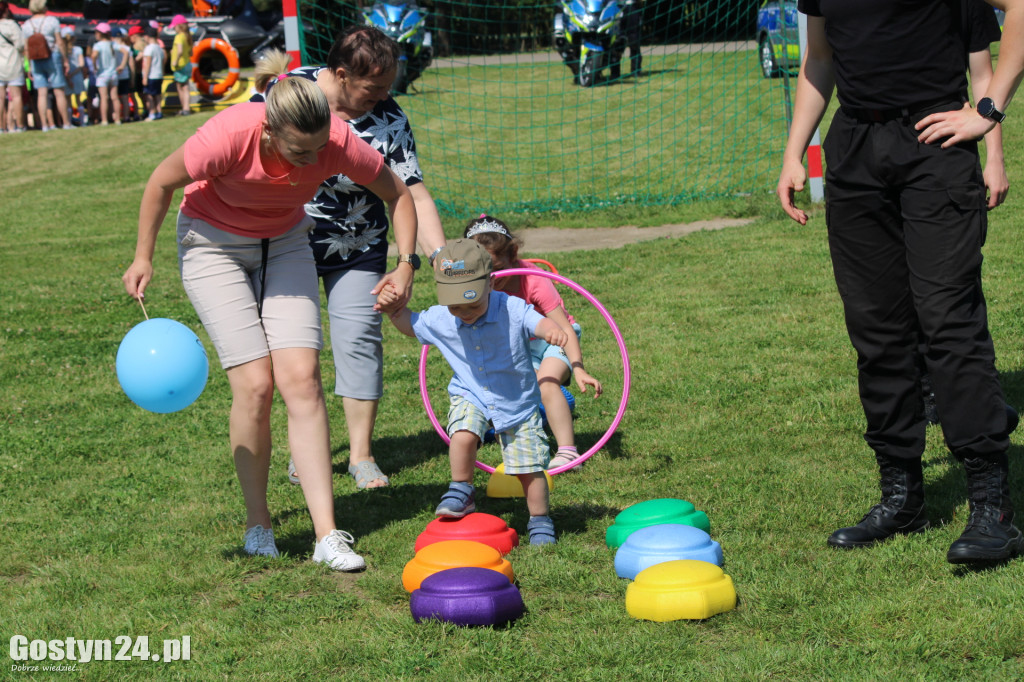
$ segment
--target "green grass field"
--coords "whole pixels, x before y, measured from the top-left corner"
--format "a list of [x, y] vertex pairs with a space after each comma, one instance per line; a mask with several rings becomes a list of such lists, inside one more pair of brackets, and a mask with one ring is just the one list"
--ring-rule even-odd
[[[242, 554], [243, 508], [227, 444], [228, 385], [215, 360], [205, 394], [180, 414], [155, 415], [133, 406], [119, 389], [113, 367], [119, 341], [143, 316], [119, 282], [133, 255], [139, 197], [151, 168], [207, 118], [203, 115], [146, 124], [1, 138], [0, 321], [0, 526], [4, 530], [0, 558], [0, 641], [148, 638], [151, 652], [162, 652], [162, 640], [190, 637], [191, 661], [76, 661], [75, 679], [764, 680], [1018, 680], [1024, 677], [1024, 559], [989, 570], [961, 570], [946, 564], [945, 553], [967, 519], [963, 474], [942, 445], [941, 429], [931, 428], [925, 460], [930, 531], [865, 551], [839, 553], [824, 544], [832, 529], [855, 521], [877, 498], [874, 461], [864, 444], [854, 365], [832, 277], [820, 209], [805, 228], [784, 219], [766, 188], [748, 198], [637, 209], [611, 207], [593, 214], [508, 216], [519, 226], [550, 219], [564, 226], [668, 223], [717, 215], [760, 215], [750, 226], [643, 243], [614, 250], [542, 254], [599, 298], [615, 317], [628, 345], [634, 377], [628, 412], [616, 434], [582, 471], [556, 477], [551, 509], [561, 537], [553, 549], [517, 548], [509, 555], [528, 613], [509, 628], [469, 628], [413, 623], [400, 576], [448, 478], [447, 449], [431, 427], [417, 393], [418, 345], [386, 326], [386, 385], [374, 450], [393, 486], [358, 492], [346, 472], [347, 442], [340, 401], [329, 396], [339, 526], [354, 533], [370, 568], [360, 575], [337, 574], [310, 562], [313, 533], [299, 488], [288, 484], [284, 405], [275, 405], [270, 501], [283, 558], [265, 561]], [[616, 514], [630, 504], [658, 497], [685, 498], [707, 513], [740, 598], [737, 609], [702, 622], [647, 623], [629, 618], [604, 533]], [[1008, 400], [1024, 407], [1024, 303], [1020, 291], [1024, 210], [1014, 193], [991, 217], [984, 272], [991, 324]], [[573, 294], [566, 301], [583, 320], [588, 368], [609, 385], [605, 398], [580, 400], [580, 444], [593, 443], [614, 415], [622, 371], [606, 326]], [[171, 218], [159, 238], [156, 279], [146, 293], [149, 315], [177, 319], [195, 329], [213, 354], [178, 279]], [[523, 501], [481, 498], [479, 506], [523, 532], [527, 517]], [[1024, 165], [1020, 117], [1011, 112], [1006, 131], [1011, 183]], [[1018, 434], [1010, 452], [1017, 505], [1024, 505], [1024, 459]], [[419, 272], [413, 305], [425, 308], [433, 299], [429, 274]], [[22, 670], [9, 652], [0, 673], [4, 679], [45, 678]], [[427, 376], [439, 387], [445, 369], [435, 361]], [[322, 358], [329, 391], [334, 369], [327, 351]], [[749, 150], [774, 161], [780, 149]]]

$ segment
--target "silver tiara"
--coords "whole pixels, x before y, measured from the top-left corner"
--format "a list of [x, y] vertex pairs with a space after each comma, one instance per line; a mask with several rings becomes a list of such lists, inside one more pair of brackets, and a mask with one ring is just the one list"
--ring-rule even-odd
[[476, 223], [470, 227], [465, 236], [470, 238], [478, 234], [492, 232], [501, 234], [511, 239], [511, 235], [502, 225], [495, 221], [490, 219], [485, 219]]

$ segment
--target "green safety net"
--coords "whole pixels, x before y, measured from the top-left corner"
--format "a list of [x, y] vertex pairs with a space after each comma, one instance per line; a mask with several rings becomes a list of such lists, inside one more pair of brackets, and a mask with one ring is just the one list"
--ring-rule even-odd
[[[427, 185], [443, 214], [464, 217], [484, 211], [580, 212], [624, 204], [651, 206], [769, 191], [774, 185], [786, 130], [785, 79], [763, 77], [755, 33], [758, 2], [740, 0], [714, 1], [647, 0], [637, 3], [643, 59], [641, 74], [632, 73], [629, 49], [623, 55], [618, 77], [606, 66], [589, 87], [579, 86], [554, 45], [554, 20], [561, 4], [526, 0], [428, 1], [419, 2], [432, 35], [434, 60], [398, 99], [411, 121]], [[338, 33], [353, 23], [365, 23], [363, 8], [373, 4], [334, 0], [300, 0], [302, 64], [323, 64]]]

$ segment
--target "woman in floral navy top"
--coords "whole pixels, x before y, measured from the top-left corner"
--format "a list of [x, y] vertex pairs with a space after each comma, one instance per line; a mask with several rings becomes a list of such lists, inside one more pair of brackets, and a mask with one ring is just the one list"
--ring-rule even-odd
[[[381, 319], [375, 307], [378, 283], [387, 269], [388, 214], [386, 205], [371, 192], [341, 174], [325, 180], [305, 209], [317, 224], [309, 236], [328, 301], [329, 324], [336, 370], [336, 394], [342, 396], [350, 443], [349, 471], [359, 488], [383, 487], [390, 482], [374, 461], [371, 449], [372, 434], [383, 389], [383, 361]], [[384, 156], [387, 163], [409, 188], [414, 200], [419, 224], [418, 243], [424, 253], [433, 255], [446, 243], [438, 211], [426, 186], [418, 163], [414, 138], [406, 115], [389, 93], [398, 67], [399, 46], [374, 27], [356, 26], [346, 31], [330, 49], [326, 66], [302, 67], [288, 72], [286, 77], [300, 77], [315, 81], [327, 97], [333, 113], [347, 122], [354, 132]], [[407, 269], [410, 283], [413, 272], [420, 265], [416, 254], [399, 254], [395, 275]], [[257, 102], [281, 78], [255, 83], [260, 93], [252, 98]], [[299, 482], [290, 464], [290, 480]]]

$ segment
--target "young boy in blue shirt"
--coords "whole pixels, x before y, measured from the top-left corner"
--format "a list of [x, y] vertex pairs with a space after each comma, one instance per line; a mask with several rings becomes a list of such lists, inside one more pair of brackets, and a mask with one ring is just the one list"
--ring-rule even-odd
[[[531, 517], [527, 527], [531, 545], [555, 544], [555, 529], [549, 515], [549, 492], [544, 472], [551, 455], [538, 408], [541, 399], [528, 345], [531, 337], [542, 338], [552, 345], [564, 346], [568, 338], [563, 330], [524, 301], [491, 289], [492, 256], [472, 238], [449, 242], [434, 259], [439, 304], [417, 314], [404, 307], [388, 314], [397, 329], [423, 343], [437, 346], [455, 373], [448, 387], [451, 402], [448, 415], [449, 452], [452, 480], [435, 512], [438, 516], [458, 518], [475, 511], [475, 491], [472, 481], [477, 451], [491, 422], [502, 449], [505, 472], [521, 481]], [[398, 297], [394, 291], [386, 287], [377, 300], [383, 311]]]

